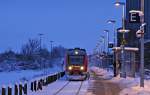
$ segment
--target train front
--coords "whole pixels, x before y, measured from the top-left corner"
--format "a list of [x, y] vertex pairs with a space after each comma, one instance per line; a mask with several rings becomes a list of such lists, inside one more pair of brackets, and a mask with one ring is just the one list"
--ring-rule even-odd
[[87, 75], [87, 63], [88, 65], [87, 59], [87, 55], [85, 49], [82, 49], [77, 48], [73, 49], [69, 49], [67, 52], [66, 61], [66, 74], [68, 79], [71, 80], [82, 79], [86, 79]]

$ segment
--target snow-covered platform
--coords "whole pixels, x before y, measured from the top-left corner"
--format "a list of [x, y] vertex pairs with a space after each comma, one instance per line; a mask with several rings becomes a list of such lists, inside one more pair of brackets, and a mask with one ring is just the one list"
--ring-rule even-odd
[[[85, 81], [70, 81], [66, 80], [65, 76], [64, 78], [61, 79], [56, 81], [57, 82], [52, 83], [46, 87], [44, 87], [42, 91], [38, 91], [38, 92], [34, 93], [32, 92], [28, 94], [30, 95], [76, 95], [77, 92], [78, 94], [79, 95], [86, 95], [88, 85], [88, 81], [87, 80]], [[81, 85], [82, 82], [82, 87]]]

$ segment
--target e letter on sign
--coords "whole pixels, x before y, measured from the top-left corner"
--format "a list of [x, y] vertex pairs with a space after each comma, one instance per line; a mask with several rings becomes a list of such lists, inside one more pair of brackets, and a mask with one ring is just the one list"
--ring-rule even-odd
[[140, 23], [140, 16], [138, 12], [131, 12], [133, 13], [129, 13], [129, 22], [132, 23]]

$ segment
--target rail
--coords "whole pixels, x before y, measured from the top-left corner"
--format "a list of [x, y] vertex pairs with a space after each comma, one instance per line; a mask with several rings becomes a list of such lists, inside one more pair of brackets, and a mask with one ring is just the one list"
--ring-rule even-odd
[[[61, 92], [65, 91], [65, 88], [69, 87], [69, 83], [71, 86], [71, 82], [73, 81], [69, 81], [65, 84], [52, 95], [60, 95]], [[83, 84], [83, 82], [82, 80], [80, 85], [78, 89], [77, 87], [77, 93], [76, 91], [75, 95], [79, 95], [81, 89]]]

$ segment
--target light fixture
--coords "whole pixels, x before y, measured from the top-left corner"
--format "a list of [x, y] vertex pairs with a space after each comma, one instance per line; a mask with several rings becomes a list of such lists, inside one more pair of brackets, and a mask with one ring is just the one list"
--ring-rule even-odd
[[81, 65], [80, 70], [84, 70], [84, 67], [82, 66]]
[[104, 30], [104, 32], [109, 32], [109, 30]]
[[114, 20], [108, 20], [107, 22], [108, 24], [115, 23], [117, 22]]
[[77, 56], [79, 52], [77, 51], [75, 51], [75, 53]]
[[72, 66], [69, 66], [68, 69], [71, 70], [72, 70]]
[[123, 2], [115, 2], [116, 3], [114, 3], [116, 7], [117, 5], [117, 7], [121, 5], [125, 5], [125, 3]]
[[117, 31], [121, 33], [126, 33], [130, 31], [130, 30], [121, 29], [119, 30]]

